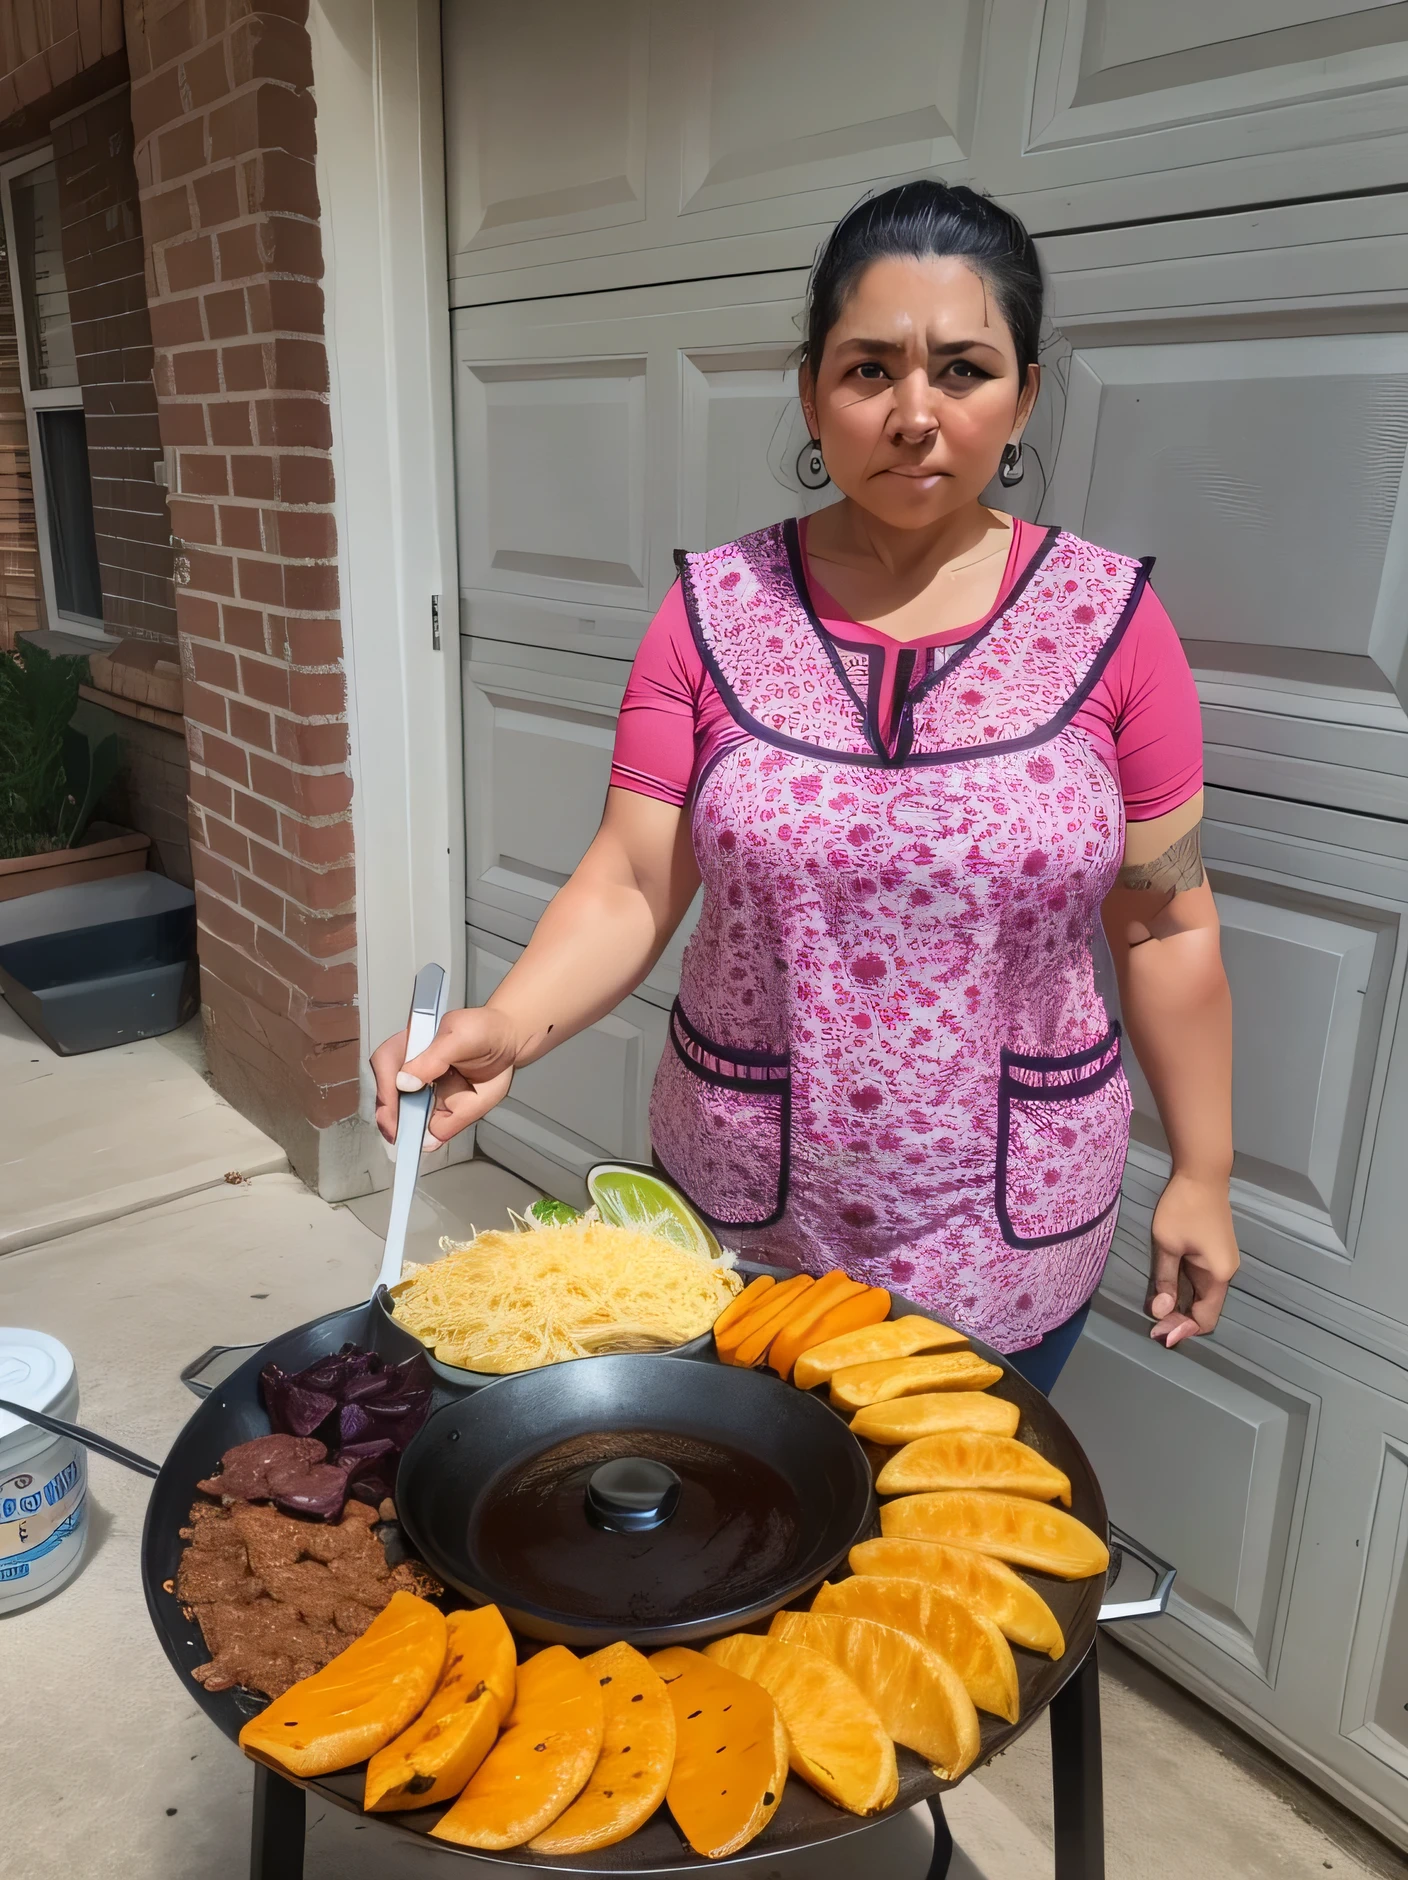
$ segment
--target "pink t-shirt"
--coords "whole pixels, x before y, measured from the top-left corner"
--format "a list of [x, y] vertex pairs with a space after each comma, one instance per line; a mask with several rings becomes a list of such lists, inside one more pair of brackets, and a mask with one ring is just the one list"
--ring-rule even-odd
[[[1163, 606], [1147, 585], [1121, 641], [1073, 721], [1086, 732], [1119, 782], [1128, 820], [1151, 820], [1181, 806], [1202, 787], [1202, 732], [1198, 697], [1182, 646]], [[707, 672], [690, 628], [679, 582], [674, 583], [648, 628], [634, 662], [620, 712], [610, 782], [614, 786], [682, 806], [710, 760], [749, 735], [734, 721]], [[924, 649], [956, 646], [983, 628], [999, 611], [1045, 540], [1046, 530], [1016, 518], [1002, 582], [992, 608], [982, 621], [905, 642], [852, 619], [808, 572], [811, 604], [821, 628], [839, 642], [882, 648], [883, 657], [881, 722], [893, 727], [900, 698], [898, 678], [906, 685]]]

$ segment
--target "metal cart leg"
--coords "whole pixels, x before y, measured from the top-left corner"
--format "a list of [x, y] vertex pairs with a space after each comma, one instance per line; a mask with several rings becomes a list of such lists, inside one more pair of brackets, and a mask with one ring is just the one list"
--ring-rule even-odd
[[928, 1804], [934, 1827], [934, 1844], [930, 1867], [925, 1880], [944, 1880], [949, 1871], [954, 1845], [951, 1832], [946, 1821], [941, 1799], [936, 1797], [930, 1799]]
[[301, 1880], [304, 1872], [304, 1851], [306, 1800], [304, 1789], [282, 1778], [262, 1763], [255, 1763], [251, 1842], [250, 1880]]
[[1083, 1662], [1050, 1705], [1056, 1880], [1104, 1880], [1103, 1786], [1097, 1655], [1097, 1644], [1094, 1640]]

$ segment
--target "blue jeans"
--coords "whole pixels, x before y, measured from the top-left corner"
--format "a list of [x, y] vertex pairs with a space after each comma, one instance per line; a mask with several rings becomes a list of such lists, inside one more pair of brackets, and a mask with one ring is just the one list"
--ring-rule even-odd
[[1067, 1320], [1050, 1331], [1035, 1346], [1009, 1355], [1008, 1362], [1025, 1378], [1044, 1394], [1049, 1395], [1083, 1328], [1090, 1309], [1089, 1301]]

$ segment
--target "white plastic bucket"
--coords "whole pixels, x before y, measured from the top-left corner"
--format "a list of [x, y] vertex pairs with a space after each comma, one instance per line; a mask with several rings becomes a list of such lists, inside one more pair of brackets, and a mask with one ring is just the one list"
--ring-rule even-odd
[[[47, 1597], [73, 1576], [81, 1563], [87, 1533], [86, 1454], [82, 1447], [0, 1412], [0, 1615], [17, 1611]], [[73, 1357], [59, 1341], [38, 1331], [0, 1326], [0, 1397], [73, 1422], [80, 1402]]]

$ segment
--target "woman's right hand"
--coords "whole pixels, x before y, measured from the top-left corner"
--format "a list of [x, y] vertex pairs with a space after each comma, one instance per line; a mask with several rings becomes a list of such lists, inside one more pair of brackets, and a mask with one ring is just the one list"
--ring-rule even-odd
[[376, 1084], [375, 1123], [386, 1141], [394, 1144], [398, 1122], [400, 1093], [418, 1091], [431, 1082], [437, 1087], [423, 1147], [428, 1150], [443, 1144], [482, 1117], [507, 1094], [520, 1045], [508, 1016], [490, 1007], [459, 1009], [445, 1015], [431, 1044], [417, 1056], [406, 1061], [407, 1030], [403, 1030], [380, 1045], [370, 1058]]

